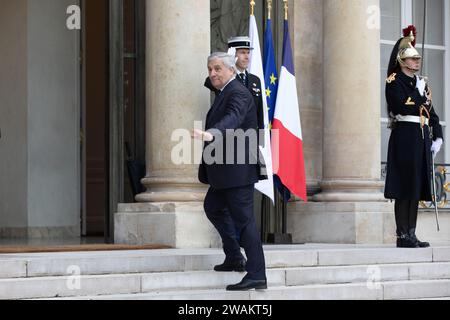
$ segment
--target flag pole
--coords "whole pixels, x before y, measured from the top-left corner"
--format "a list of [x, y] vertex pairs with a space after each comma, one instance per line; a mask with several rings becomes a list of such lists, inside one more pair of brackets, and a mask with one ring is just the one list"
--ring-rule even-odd
[[424, 10], [423, 25], [423, 29], [422, 48], [422, 61], [420, 74], [423, 75], [423, 71], [425, 62], [425, 45], [426, 39], [427, 15], [427, 0], [424, 0]]
[[285, 20], [288, 20], [288, 13], [289, 7], [288, 0], [283, 0], [284, 4], [285, 18]]
[[[269, 234], [269, 243], [278, 244], [292, 244], [293, 242], [292, 234], [289, 234], [287, 228], [287, 204], [286, 200], [287, 196], [287, 190], [285, 186], [282, 186], [283, 191], [276, 192], [277, 203], [275, 217], [276, 215], [276, 230], [274, 234]], [[289, 20], [288, 19], [288, 0], [283, 0], [284, 4], [285, 16], [285, 21]]]
[[[260, 190], [262, 194], [261, 205], [261, 240], [264, 244], [267, 240], [267, 236], [269, 232], [270, 224], [270, 198], [267, 196]], [[255, 0], [252, 0], [249, 2], [250, 6], [250, 16], [252, 20], [254, 17], [255, 8], [256, 4]], [[261, 71], [263, 77], [263, 70], [261, 69], [262, 73]]]
[[[263, 195], [262, 204], [261, 220], [262, 220], [261, 228], [262, 232], [263, 243], [267, 243], [270, 232], [270, 230], [271, 220], [270, 222], [271, 214], [271, 203], [270, 199], [266, 196]], [[272, 0], [267, 0], [268, 19], [271, 20]], [[275, 202], [276, 200], [276, 194], [275, 196]]]
[[[283, 186], [283, 192], [282, 219], [282, 228], [283, 242], [286, 244], [293, 244], [292, 235], [287, 233], [287, 215], [286, 186]], [[284, 4], [285, 17], [285, 21], [289, 21], [288, 20], [289, 7], [288, 0], [283, 0]]]

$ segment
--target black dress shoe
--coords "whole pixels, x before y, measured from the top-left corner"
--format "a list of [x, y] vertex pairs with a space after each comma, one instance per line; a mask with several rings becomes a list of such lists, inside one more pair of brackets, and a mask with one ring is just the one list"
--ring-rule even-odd
[[430, 243], [426, 242], [424, 242], [420, 241], [414, 234], [414, 236], [410, 236], [411, 241], [415, 243], [416, 247], [422, 248], [426, 248], [430, 247]]
[[233, 285], [228, 286], [226, 289], [228, 291], [248, 291], [253, 289], [260, 290], [266, 290], [267, 288], [267, 280], [253, 280], [244, 278], [240, 283]]
[[214, 271], [219, 272], [245, 272], [246, 262], [246, 260], [241, 260], [239, 261], [226, 261], [222, 264], [214, 267]]
[[419, 248], [419, 246], [417, 242], [412, 240], [408, 234], [401, 234], [397, 239], [397, 248]]
[[416, 238], [418, 246], [421, 248], [426, 248], [430, 247], [430, 243], [428, 242], [423, 242], [419, 240]]
[[427, 242], [423, 242], [418, 239], [415, 233], [415, 228], [413, 228], [409, 230], [409, 235], [411, 240], [416, 243], [418, 247], [422, 248], [426, 248], [430, 247], [430, 244]]

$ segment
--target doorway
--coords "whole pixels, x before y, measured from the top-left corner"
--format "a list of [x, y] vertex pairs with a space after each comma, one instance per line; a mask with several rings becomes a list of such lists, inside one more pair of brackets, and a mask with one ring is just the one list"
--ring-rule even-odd
[[105, 237], [108, 196], [108, 158], [107, 153], [109, 141], [107, 118], [107, 113], [109, 102], [109, 38], [108, 0], [83, 1], [84, 24], [82, 45], [83, 51], [83, 99], [84, 103], [82, 115], [82, 164], [83, 196], [82, 235], [86, 237]]
[[119, 203], [133, 203], [135, 194], [136, 175], [131, 178], [127, 167], [128, 161], [145, 165], [145, 4], [145, 0], [84, 0], [83, 5], [84, 25], [82, 41], [83, 70], [82, 85], [83, 90], [82, 135], [81, 143], [82, 153], [82, 187], [82, 236], [87, 237], [102, 237], [106, 243], [112, 243], [114, 239], [114, 217]]

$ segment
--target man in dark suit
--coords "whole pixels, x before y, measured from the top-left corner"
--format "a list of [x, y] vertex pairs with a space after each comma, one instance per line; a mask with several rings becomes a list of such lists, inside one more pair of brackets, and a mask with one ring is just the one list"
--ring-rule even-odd
[[[250, 63], [250, 56], [252, 48], [250, 38], [246, 36], [232, 37], [228, 40], [229, 54], [235, 55], [236, 72], [237, 74], [236, 79], [244, 86], [248, 89], [252, 96], [256, 107], [257, 114], [258, 136], [258, 145], [263, 148], [265, 145], [264, 137], [265, 139], [264, 131], [265, 127], [264, 122], [264, 116], [263, 93], [261, 83], [261, 81], [258, 76], [252, 74], [247, 71]], [[260, 166], [259, 175], [259, 181], [268, 179], [266, 169], [266, 165], [262, 156], [259, 152], [258, 154], [258, 161]], [[209, 76], [205, 81], [204, 87], [205, 86], [217, 95], [218, 91], [212, 84]]]
[[[235, 291], [267, 288], [265, 261], [262, 245], [257, 229], [253, 211], [254, 199], [254, 184], [258, 182], [259, 172], [259, 166], [257, 162], [257, 112], [252, 96], [246, 88], [236, 79], [235, 58], [225, 53], [214, 53], [208, 59], [209, 77], [212, 85], [216, 90], [216, 99], [207, 116], [206, 123], [206, 131], [194, 130], [192, 134], [193, 138], [202, 140], [206, 142], [202, 161], [199, 172], [199, 180], [203, 183], [211, 185], [204, 204], [206, 214], [221, 236], [226, 257], [225, 262], [220, 266], [216, 266], [223, 271], [240, 271], [244, 265], [247, 274], [241, 282], [227, 287], [228, 291]], [[251, 136], [249, 140], [245, 138], [244, 143], [240, 143], [239, 133]], [[246, 265], [240, 247], [244, 248], [248, 261]], [[237, 229], [240, 237], [235, 237]], [[255, 140], [251, 139], [252, 133]]]

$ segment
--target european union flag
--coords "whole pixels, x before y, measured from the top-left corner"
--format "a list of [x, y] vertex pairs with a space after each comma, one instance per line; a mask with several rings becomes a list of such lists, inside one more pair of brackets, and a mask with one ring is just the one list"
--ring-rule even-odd
[[267, 19], [267, 25], [265, 34], [265, 38], [264, 55], [265, 59], [264, 63], [266, 91], [267, 99], [267, 103], [269, 111], [269, 120], [271, 126], [274, 118], [275, 110], [278, 88], [278, 74], [276, 64], [275, 56], [275, 52], [273, 42], [271, 20]]
[[[270, 127], [272, 127], [273, 120], [274, 120], [276, 103], [277, 99], [278, 87], [279, 82], [277, 69], [275, 55], [275, 51], [273, 43], [272, 28], [271, 19], [268, 19], [265, 34], [265, 38], [264, 55], [265, 59], [264, 63], [266, 91], [267, 99], [267, 103], [269, 111], [269, 117]], [[274, 175], [274, 185], [279, 191], [283, 198], [287, 202], [291, 198], [291, 194], [289, 190], [284, 186], [278, 176]]]

